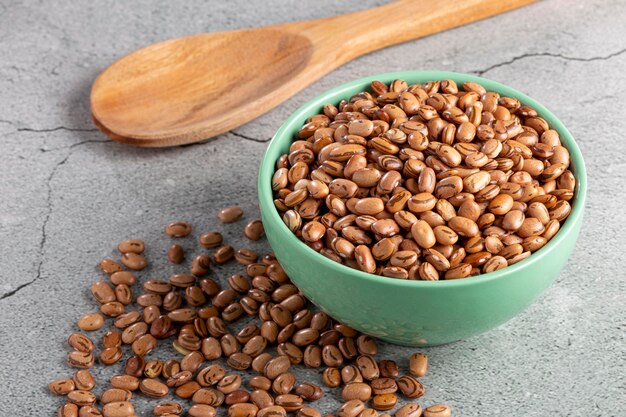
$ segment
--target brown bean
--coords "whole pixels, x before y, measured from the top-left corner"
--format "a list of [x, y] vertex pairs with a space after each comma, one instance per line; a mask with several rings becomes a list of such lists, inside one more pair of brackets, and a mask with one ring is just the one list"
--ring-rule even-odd
[[385, 205], [382, 199], [374, 197], [370, 198], [364, 198], [358, 200], [355, 206], [355, 213], [361, 215], [375, 215], [381, 213], [385, 209]]
[[381, 411], [391, 410], [395, 407], [397, 403], [397, 399], [396, 395], [392, 394], [379, 394], [381, 395], [376, 395], [371, 399], [370, 404], [373, 409]]
[[353, 382], [346, 385], [343, 389], [341, 395], [344, 401], [348, 401], [357, 399], [364, 402], [368, 400], [371, 396], [372, 390], [368, 384], [360, 382]]
[[256, 241], [260, 240], [264, 235], [264, 229], [262, 221], [260, 219], [256, 219], [251, 221], [245, 226], [244, 230], [244, 234], [247, 238], [251, 240]]
[[294, 393], [299, 396], [308, 401], [316, 401], [323, 397], [323, 392], [320, 386], [309, 382], [305, 382], [296, 386]]
[[79, 415], [79, 410], [77, 405], [72, 403], [66, 403], [59, 408], [58, 413], [58, 417], [78, 417]]
[[376, 262], [369, 247], [365, 245], [360, 245], [355, 248], [354, 254], [360, 269], [365, 272], [371, 273], [375, 272], [376, 268]]
[[451, 417], [451, 410], [449, 406], [442, 404], [437, 404], [429, 407], [424, 410], [423, 417]]
[[122, 284], [130, 286], [134, 285], [136, 282], [136, 278], [131, 272], [125, 271], [120, 271], [113, 273], [110, 277], [111, 283], [115, 285], [120, 285]]
[[428, 223], [423, 220], [419, 220], [411, 226], [411, 234], [413, 238], [421, 248], [429, 248], [435, 245], [436, 241], [436, 238], [432, 228]]
[[464, 192], [475, 193], [480, 191], [490, 184], [491, 178], [490, 174], [486, 171], [480, 171], [476, 173], [468, 176], [463, 179]]
[[100, 262], [100, 267], [102, 271], [110, 275], [122, 271], [122, 268], [120, 264], [111, 259], [105, 259]]
[[337, 411], [336, 417], [355, 417], [359, 415], [365, 408], [365, 404], [361, 400], [356, 399], [345, 402]]
[[203, 404], [193, 404], [187, 412], [188, 416], [193, 417], [214, 417], [218, 414], [215, 408], [209, 405]]
[[381, 377], [382, 378], [377, 378], [371, 381], [370, 383], [373, 393], [377, 395], [384, 394], [394, 393], [398, 390], [398, 386], [393, 378], [389, 378]]
[[192, 395], [192, 402], [196, 404], [201, 404], [208, 405], [213, 407], [217, 407], [223, 404], [226, 396], [221, 392], [216, 389], [210, 388], [202, 388], [195, 391]]
[[420, 405], [414, 403], [410, 403], [404, 405], [397, 410], [394, 415], [396, 417], [418, 417], [422, 416], [422, 409]]
[[144, 256], [139, 254], [134, 253], [126, 253], [121, 256], [121, 262], [128, 268], [132, 270], [141, 270], [145, 269], [148, 265], [148, 263]]
[[321, 417], [321, 413], [316, 408], [306, 406], [297, 411], [296, 417]]
[[[125, 328], [121, 335], [121, 339], [124, 344], [131, 344], [139, 337], [147, 333], [149, 329], [148, 323], [143, 322], [138, 322], [130, 325]], [[156, 328], [158, 324], [158, 319], [153, 322], [154, 327]], [[159, 337], [159, 333], [155, 332]]]
[[182, 406], [176, 402], [163, 402], [156, 405], [153, 409], [153, 414], [156, 416], [160, 416], [168, 414], [182, 414], [183, 410]]
[[296, 411], [300, 409], [304, 406], [303, 398], [294, 394], [282, 394], [275, 397], [275, 404], [284, 408], [288, 412], [292, 412]]
[[341, 379], [345, 385], [354, 382], [363, 382], [363, 378], [360, 371], [356, 365], [346, 365], [341, 370]]
[[115, 294], [117, 301], [124, 305], [130, 305], [133, 301], [133, 294], [131, 289], [128, 285], [124, 284], [120, 284], [115, 287]]
[[311, 328], [308, 328], [297, 331], [292, 338], [294, 344], [297, 346], [305, 346], [309, 345], [313, 343], [318, 339], [319, 335], [319, 331]]
[[[200, 385], [194, 381], [189, 381], [177, 386], [175, 391], [175, 395], [179, 397], [184, 399], [193, 397], [195, 393], [201, 389]], [[191, 378], [191, 373], [188, 372], [189, 378]]]
[[72, 351], [68, 355], [68, 362], [71, 367], [82, 369], [86, 369], [92, 367], [94, 363], [94, 359], [93, 355], [89, 352]]
[[502, 221], [502, 227], [509, 231], [515, 231], [519, 229], [522, 225], [525, 219], [525, 216], [523, 212], [519, 210], [511, 210], [505, 215]]
[[104, 417], [132, 417], [134, 414], [134, 409], [133, 405], [129, 402], [125, 401], [126, 402], [115, 402], [106, 404], [103, 408], [102, 413]]
[[116, 317], [124, 313], [125, 308], [123, 304], [119, 302], [116, 301], [107, 303], [101, 305], [100, 310], [103, 315], [110, 317]]
[[272, 384], [272, 389], [274, 393], [279, 395], [282, 394], [286, 394], [290, 393], [294, 386], [296, 381], [295, 375], [289, 372], [286, 372], [275, 378]]
[[444, 276], [446, 280], [465, 278], [471, 275], [472, 271], [472, 265], [468, 263], [462, 263], [458, 265], [453, 267], [446, 271]]
[[275, 405], [267, 407], [260, 409], [257, 413], [257, 417], [287, 417], [287, 413], [285, 409], [283, 407], [279, 406], [273, 406]]
[[[192, 261], [191, 272], [194, 276], [199, 277], [206, 275], [210, 270], [211, 259], [207, 254], [203, 254], [195, 257]], [[231, 259], [234, 254], [234, 249], [229, 250], [225, 253], [218, 253], [221, 248], [213, 254], [213, 259], [216, 260], [216, 263], [222, 262], [224, 258]]]
[[184, 250], [181, 245], [176, 244], [172, 244], [169, 248], [167, 253], [167, 257], [170, 262], [176, 264], [181, 264], [184, 260], [185, 256], [184, 255]]
[[322, 348], [318, 346], [314, 345], [310, 345], [305, 348], [303, 355], [303, 361], [306, 366], [310, 368], [318, 368], [322, 363]]
[[251, 367], [253, 370], [259, 373], [263, 373], [264, 369], [266, 365], [272, 358], [271, 354], [264, 352], [257, 356], [252, 360]]
[[117, 388], [111, 388], [106, 390], [101, 394], [100, 398], [100, 402], [103, 404], [114, 402], [130, 401], [132, 397], [132, 393], [129, 391]]
[[421, 353], [415, 353], [410, 356], [409, 370], [412, 375], [419, 377], [421, 377], [425, 375], [427, 371], [428, 359], [426, 355]]
[[526, 238], [530, 237], [534, 235], [539, 235], [543, 233], [545, 229], [543, 223], [539, 219], [532, 217], [526, 217], [519, 228], [516, 233], [522, 238]]
[[377, 362], [374, 359], [372, 355], [363, 354], [357, 357], [356, 364], [360, 372], [364, 379], [370, 381], [379, 377], [379, 370]]
[[116, 375], [110, 378], [110, 383], [113, 388], [117, 388], [129, 391], [134, 391], [138, 389], [140, 383], [139, 379], [133, 376], [129, 375]]
[[243, 370], [248, 369], [251, 365], [253, 359], [251, 356], [241, 352], [236, 352], [229, 356], [227, 363], [231, 368], [238, 370]]
[[217, 215], [218, 219], [223, 223], [231, 223], [236, 221], [241, 218], [243, 214], [243, 210], [238, 206], [230, 206], [232, 207], [227, 207], [219, 211]]
[[272, 396], [265, 390], [261, 389], [257, 389], [250, 394], [250, 401], [256, 405], [260, 409], [270, 407], [274, 405], [274, 400]]
[[325, 345], [322, 350], [322, 359], [327, 366], [331, 367], [335, 367], [340, 366], [343, 362], [343, 357], [340, 351], [336, 346], [332, 345]]
[[82, 317], [77, 321], [77, 325], [81, 330], [88, 331], [92, 331], [99, 330], [104, 324], [104, 319], [102, 315], [98, 313], [91, 313], [93, 314], [88, 314]]
[[71, 403], [75, 404], [79, 406], [84, 406], [91, 405], [95, 403], [97, 399], [95, 395], [89, 391], [79, 390], [74, 390], [67, 393], [67, 401]]
[[335, 388], [340, 385], [342, 380], [340, 371], [336, 368], [332, 367], [327, 367], [323, 372], [323, 381], [326, 386], [330, 388]]
[[436, 242], [442, 245], [453, 245], [458, 241], [459, 237], [457, 233], [449, 227], [441, 225], [433, 228], [433, 232], [435, 236]]
[[204, 247], [208, 249], [217, 247], [221, 246], [223, 241], [223, 237], [221, 233], [217, 232], [208, 232], [201, 235], [199, 239], [200, 244]]
[[251, 388], [255, 389], [260, 390], [268, 391], [271, 387], [271, 381], [270, 379], [263, 376], [255, 376], [251, 378], [250, 378], [248, 382]]
[[407, 206], [410, 211], [417, 214], [432, 210], [435, 206], [437, 202], [437, 198], [432, 194], [427, 192], [422, 192], [424, 193], [419, 193], [410, 198], [407, 203]]
[[98, 408], [92, 405], [87, 405], [89, 406], [81, 406], [79, 409], [78, 413], [78, 417], [100, 417], [103, 415], [102, 414]]
[[292, 364], [286, 356], [279, 356], [267, 362], [263, 371], [264, 375], [272, 380], [274, 379], [279, 375], [287, 371]]
[[165, 229], [166, 234], [171, 237], [179, 238], [188, 236], [192, 232], [192, 227], [190, 223], [184, 222], [174, 222], [167, 225]]
[[[359, 415], [358, 417], [379, 417], [379, 412], [371, 408], [365, 408]], [[388, 414], [380, 414], [380, 417], [392, 417]]]
[[80, 333], [74, 333], [69, 336], [68, 340], [68, 344], [75, 350], [79, 352], [90, 353], [96, 348], [92, 340], [87, 336]]
[[137, 356], [133, 356], [126, 360], [124, 369], [124, 373], [135, 377], [139, 377], [143, 375], [143, 371], [145, 364], [145, 362], [142, 357]]
[[459, 235], [465, 237], [470, 237], [477, 236], [480, 232], [477, 224], [473, 221], [464, 217], [456, 216], [449, 220], [448, 225], [451, 229], [455, 231]]
[[91, 292], [94, 298], [98, 303], [103, 304], [111, 302], [116, 301], [116, 297], [115, 293], [113, 289], [107, 282], [103, 281], [98, 281], [93, 283], [91, 287]]
[[404, 396], [411, 399], [418, 398], [424, 395], [425, 391], [424, 387], [418, 380], [411, 376], [406, 375], [401, 377], [397, 381], [397, 386]]
[[398, 366], [396, 362], [392, 360], [381, 360], [378, 365], [379, 365], [380, 376], [382, 377], [395, 379], [399, 375], [399, 371]]
[[123, 355], [123, 351], [120, 346], [114, 346], [116, 347], [106, 348], [100, 353], [99, 358], [100, 362], [107, 366], [116, 363], [121, 359]]
[[155, 337], [150, 334], [144, 334], [136, 339], [132, 344], [132, 349], [135, 354], [139, 356], [143, 356], [147, 354], [152, 351], [156, 347], [158, 342]]
[[240, 389], [230, 393], [227, 395], [225, 397], [224, 403], [227, 405], [231, 405], [235, 404], [246, 403], [250, 400], [250, 394], [244, 390]]
[[[217, 264], [221, 265], [226, 263], [232, 259], [235, 253], [234, 249], [231, 245], [226, 245], [218, 248], [213, 254], [211, 259]], [[206, 269], [208, 272], [208, 268], [203, 268]]]
[[48, 389], [53, 393], [57, 395], [66, 395], [75, 389], [75, 382], [71, 379], [60, 379], [50, 382], [48, 385]]
[[80, 370], [74, 373], [72, 379], [74, 383], [76, 389], [81, 390], [90, 391], [96, 386], [96, 382], [93, 376], [90, 371], [85, 369], [86, 370]]
[[435, 196], [440, 199], [448, 199], [459, 194], [463, 188], [463, 181], [461, 177], [457, 176], [448, 176], [450, 177], [444, 178], [437, 183], [435, 187]]

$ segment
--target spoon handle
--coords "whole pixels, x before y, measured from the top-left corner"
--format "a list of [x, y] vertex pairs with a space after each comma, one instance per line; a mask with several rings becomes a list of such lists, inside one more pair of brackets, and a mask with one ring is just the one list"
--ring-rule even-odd
[[415, 39], [479, 20], [535, 2], [535, 0], [400, 0], [375, 8], [332, 17], [284, 25], [287, 29], [290, 26], [309, 37], [314, 43], [335, 54], [337, 67], [361, 55], [392, 45]]

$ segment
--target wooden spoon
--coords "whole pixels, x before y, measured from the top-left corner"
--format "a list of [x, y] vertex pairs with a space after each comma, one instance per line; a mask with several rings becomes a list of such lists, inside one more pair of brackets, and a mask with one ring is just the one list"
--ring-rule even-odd
[[375, 50], [485, 18], [533, 2], [533, 0], [401, 0], [377, 8], [328, 18], [233, 31], [201, 34], [160, 42], [131, 53], [115, 62], [96, 78], [91, 93], [91, 112], [97, 126], [114, 140], [138, 146], [163, 147], [197, 142], [231, 130], [263, 114], [324, 75], [352, 59]]

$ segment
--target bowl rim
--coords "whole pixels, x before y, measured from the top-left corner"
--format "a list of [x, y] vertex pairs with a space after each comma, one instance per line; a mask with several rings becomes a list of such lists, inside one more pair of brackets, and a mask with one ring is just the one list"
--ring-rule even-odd
[[[434, 71], [411, 70], [376, 74], [347, 82], [325, 91], [302, 105], [289, 116], [273, 136], [262, 158], [258, 179], [258, 191], [260, 208], [268, 221], [277, 222], [281, 237], [289, 244], [304, 250], [314, 259], [338, 274], [346, 274], [378, 284], [385, 284], [409, 288], [427, 288], [432, 289], [476, 285], [504, 278], [542, 260], [570, 235], [582, 218], [586, 199], [587, 181], [586, 169], [581, 151], [573, 137], [562, 122], [542, 104], [517, 90], [495, 81], [469, 74], [446, 71]], [[555, 236], [543, 247], [524, 260], [500, 270], [464, 279], [433, 281], [395, 279], [364, 272], [333, 261], [310, 248], [290, 231], [284, 223], [274, 205], [271, 181], [274, 172], [275, 160], [270, 160], [269, 155], [277, 148], [281, 147], [284, 140], [294, 126], [301, 125], [312, 113], [320, 111], [324, 104], [330, 102], [338, 102], [356, 88], [365, 90], [373, 80], [377, 80], [388, 84], [395, 79], [405, 79], [409, 84], [426, 82], [432, 80], [451, 79], [460, 84], [465, 81], [477, 82], [488, 90], [519, 99], [522, 104], [531, 106], [547, 121], [551, 128], [557, 130], [564, 145], [570, 153], [572, 171], [576, 179], [576, 191], [570, 214]]]

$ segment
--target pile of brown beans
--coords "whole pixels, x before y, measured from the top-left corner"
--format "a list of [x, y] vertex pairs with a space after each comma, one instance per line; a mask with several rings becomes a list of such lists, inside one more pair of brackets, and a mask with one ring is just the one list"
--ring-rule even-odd
[[[66, 397], [67, 401], [58, 411], [58, 417], [135, 417], [133, 398], [138, 395], [161, 400], [153, 408], [154, 416], [216, 417], [220, 408], [227, 408], [228, 417], [286, 417], [290, 412], [299, 417], [321, 417], [322, 413], [312, 404], [324, 395], [323, 387], [313, 382], [296, 380], [295, 367], [323, 368], [322, 381], [327, 388], [336, 388], [345, 403], [328, 417], [385, 417], [400, 404], [398, 394], [413, 401], [426, 392], [418, 379], [426, 374], [428, 361], [425, 355], [417, 353], [411, 356], [406, 365], [389, 360], [375, 360], [378, 349], [376, 341], [314, 309], [289, 279], [273, 255], [259, 256], [255, 251], [226, 246], [220, 232], [208, 232], [198, 236], [202, 253], [192, 258], [188, 271], [171, 275], [167, 281], [153, 278], [141, 280], [138, 275], [149, 264], [144, 256], [145, 244], [140, 240], [126, 240], [118, 245], [121, 262], [106, 258], [99, 265], [108, 278], [93, 283], [90, 290], [101, 311], [83, 316], [76, 321], [79, 332], [71, 334], [67, 341], [71, 349], [67, 358], [70, 366], [77, 369], [73, 376], [51, 382], [48, 386], [52, 393]], [[397, 407], [395, 417], [449, 417], [452, 411], [446, 405], [436, 404], [424, 409], [414, 401]], [[112, 377], [99, 396], [93, 392], [97, 382], [90, 370], [98, 362], [107, 366], [119, 366], [120, 372]], [[213, 265], [222, 265], [234, 259], [245, 268], [245, 274], [230, 275], [224, 288], [215, 276]], [[167, 236], [179, 240], [191, 235], [192, 225], [176, 221], [165, 228]], [[261, 220], [253, 220], [244, 227], [244, 235], [251, 240], [260, 240], [264, 233]], [[239, 207], [230, 207], [220, 211], [218, 218], [225, 223], [235, 222], [244, 215]], [[183, 246], [173, 242], [166, 256], [173, 265], [181, 264], [185, 258]], [[164, 360], [158, 346], [163, 344], [171, 345], [181, 356]], [[108, 329], [97, 344], [85, 333], [102, 329]], [[175, 402], [164, 398], [172, 394], [178, 398]], [[405, 365], [409, 372], [401, 376], [400, 369]], [[233, 328], [247, 316], [248, 321]], [[242, 370], [249, 378], [243, 381]]]
[[278, 159], [272, 182], [276, 205], [289, 229], [316, 251], [333, 260], [366, 272], [401, 279], [424, 280], [457, 279], [495, 271], [523, 260], [542, 247], [555, 235], [570, 213], [576, 180], [569, 168], [570, 156], [558, 135], [535, 110], [514, 98], [501, 96], [474, 82], [466, 82], [460, 87], [451, 79], [412, 85], [396, 79], [389, 86], [377, 81], [371, 83], [371, 90], [359, 93], [336, 105], [326, 103], [322, 113], [309, 118], [299, 131], [287, 154]]

